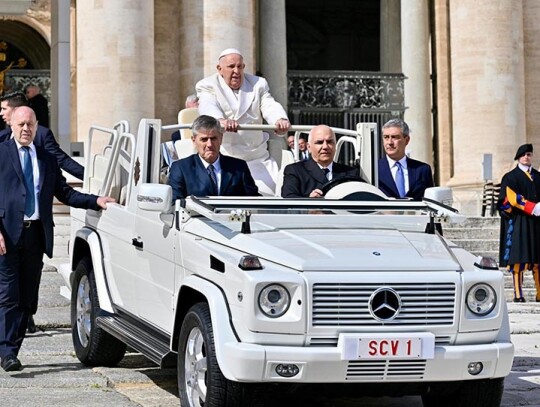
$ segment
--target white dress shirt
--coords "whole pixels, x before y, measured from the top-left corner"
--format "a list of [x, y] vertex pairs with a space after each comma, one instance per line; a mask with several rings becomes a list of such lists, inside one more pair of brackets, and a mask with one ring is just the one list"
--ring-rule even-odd
[[325, 170], [323, 169], [326, 168], [330, 171], [329, 172], [326, 176], [329, 182], [330, 181], [333, 179], [333, 162], [332, 162], [326, 167], [321, 166], [318, 162], [317, 164], [321, 170]]

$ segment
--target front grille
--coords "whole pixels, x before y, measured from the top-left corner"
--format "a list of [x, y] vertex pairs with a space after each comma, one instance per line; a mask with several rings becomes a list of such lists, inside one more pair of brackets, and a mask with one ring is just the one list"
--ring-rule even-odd
[[[310, 339], [308, 343], [310, 347], [338, 347], [338, 337], [336, 336], [334, 337], [314, 337]], [[447, 336], [435, 336], [435, 346], [447, 346], [451, 344], [451, 337]]]
[[348, 364], [346, 378], [347, 380], [364, 381], [397, 381], [414, 379], [421, 380], [424, 375], [426, 364], [426, 360], [375, 360], [371, 361], [350, 361]]
[[[414, 325], [430, 326], [437, 325], [453, 325], [455, 298], [455, 283], [398, 283], [364, 284], [352, 283], [348, 284], [318, 283], [313, 286], [312, 326], [334, 327], [353, 326]], [[402, 302], [401, 310], [395, 319], [388, 321], [378, 321], [372, 317], [368, 309], [369, 298], [375, 290], [383, 286], [390, 287], [398, 293]]]

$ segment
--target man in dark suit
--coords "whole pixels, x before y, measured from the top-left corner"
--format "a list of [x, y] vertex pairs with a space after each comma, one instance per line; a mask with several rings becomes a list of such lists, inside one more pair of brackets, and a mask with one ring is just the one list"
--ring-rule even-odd
[[326, 183], [332, 180], [348, 176], [359, 176], [359, 169], [333, 162], [336, 151], [336, 138], [335, 134], [331, 128], [325, 125], [320, 125], [313, 128], [309, 134], [308, 143], [308, 147], [310, 154], [310, 158], [302, 161], [287, 165], [284, 170], [284, 178], [281, 192], [281, 196], [285, 198], [294, 198], [307, 197], [318, 198], [324, 195], [320, 188]]
[[400, 119], [392, 119], [383, 125], [383, 145], [387, 156], [382, 158], [378, 161], [379, 183], [378, 187], [389, 197], [402, 198], [411, 198], [416, 201], [422, 201], [425, 189], [434, 186], [431, 167], [427, 164], [417, 160], [412, 159], [406, 156], [405, 150], [410, 140], [409, 129], [407, 123]]
[[[75, 161], [62, 150], [56, 140], [51, 130], [42, 125], [38, 125], [37, 133], [34, 139], [34, 145], [42, 147], [56, 157], [59, 165], [62, 169], [74, 176], [82, 180], [84, 176], [84, 167]], [[30, 105], [25, 96], [22, 92], [10, 92], [0, 98], [0, 114], [8, 126], [0, 132], [0, 143], [10, 140], [12, 136], [12, 131], [10, 126], [12, 111], [18, 107]], [[37, 330], [32, 314], [28, 322], [28, 332], [33, 333]], [[38, 123], [43, 124], [39, 120]]]
[[[84, 167], [75, 161], [61, 149], [54, 136], [51, 130], [41, 125], [38, 125], [37, 132], [34, 140], [34, 144], [45, 149], [55, 156], [61, 169], [62, 169], [75, 177], [82, 180], [84, 176]], [[26, 97], [22, 92], [12, 92], [5, 95], [0, 98], [0, 114], [8, 127], [0, 132], [0, 142], [8, 141], [11, 137], [12, 133], [10, 126], [12, 111], [16, 108], [22, 106], [29, 106]]]
[[52, 205], [54, 196], [64, 203], [75, 207], [98, 210], [106, 207], [107, 202], [115, 202], [111, 197], [99, 197], [78, 192], [69, 187], [61, 173], [55, 157], [42, 148], [33, 144], [37, 128], [35, 113], [29, 107], [19, 107], [12, 114], [13, 139], [0, 145], [0, 222], [0, 366], [7, 372], [21, 369], [21, 363], [17, 357], [25, 336], [28, 318], [36, 309], [42, 266], [43, 253], [52, 258], [53, 246], [53, 228]]
[[201, 115], [193, 122], [192, 131], [192, 139], [198, 153], [174, 162], [170, 167], [169, 182], [173, 190], [173, 201], [188, 196], [255, 196], [259, 195], [257, 187], [245, 161], [225, 155], [219, 153], [223, 135], [219, 121], [210, 116]]
[[36, 115], [38, 121], [41, 125], [45, 127], [49, 127], [49, 113], [48, 102], [46, 98], [42, 95], [40, 87], [34, 84], [30, 84], [25, 87], [25, 94], [27, 98], [28, 102], [28, 106], [32, 108]]

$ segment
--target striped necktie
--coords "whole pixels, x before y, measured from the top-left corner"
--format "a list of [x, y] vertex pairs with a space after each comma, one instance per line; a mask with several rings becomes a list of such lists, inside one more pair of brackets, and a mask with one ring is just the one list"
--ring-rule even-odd
[[214, 166], [211, 164], [210, 164], [207, 169], [211, 181], [212, 187], [212, 195], [218, 196], [218, 190], [217, 177], [216, 175]]
[[24, 214], [28, 217], [30, 217], [34, 214], [35, 210], [35, 194], [34, 183], [33, 168], [32, 159], [30, 153], [30, 147], [26, 146], [23, 146], [23, 170], [25, 187], [26, 191], [25, 210]]
[[405, 197], [406, 193], [405, 192], [405, 183], [403, 170], [402, 166], [400, 162], [396, 162], [394, 166], [397, 166], [396, 178], [395, 181], [399, 194], [401, 198]]
[[328, 168], [324, 168], [322, 169], [324, 173], [326, 178], [328, 179], [326, 180], [330, 180], [330, 175], [329, 177], [330, 171]]

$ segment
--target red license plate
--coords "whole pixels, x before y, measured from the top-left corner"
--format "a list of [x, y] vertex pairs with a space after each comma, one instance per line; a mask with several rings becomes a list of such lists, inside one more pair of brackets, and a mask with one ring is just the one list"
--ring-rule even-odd
[[359, 338], [358, 357], [362, 359], [380, 359], [403, 358], [422, 358], [422, 339], [417, 337], [412, 337], [410, 338]]

